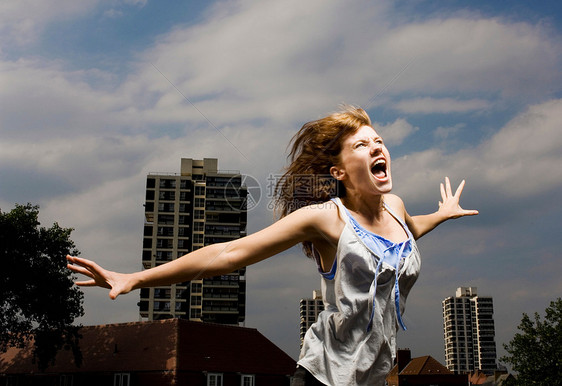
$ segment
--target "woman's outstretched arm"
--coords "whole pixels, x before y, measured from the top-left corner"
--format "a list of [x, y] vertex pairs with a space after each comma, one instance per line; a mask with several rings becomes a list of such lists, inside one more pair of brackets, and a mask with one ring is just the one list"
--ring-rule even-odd
[[410, 217], [405, 210], [405, 216], [406, 222], [415, 239], [418, 239], [432, 230], [444, 221], [465, 216], [470, 216], [479, 214], [477, 210], [466, 210], [461, 207], [459, 202], [465, 183], [464, 179], [460, 184], [453, 195], [450, 182], [449, 177], [445, 177], [445, 184], [440, 183], [441, 199], [439, 203], [439, 208], [436, 212], [429, 214]]
[[67, 256], [68, 268], [76, 273], [86, 275], [89, 279], [76, 282], [78, 286], [97, 286], [110, 289], [109, 296], [114, 300], [118, 295], [127, 293], [137, 288], [165, 285], [192, 280], [196, 278], [210, 277], [231, 272], [235, 270], [258, 262], [283, 251], [322, 232], [325, 223], [322, 219], [322, 209], [303, 209], [292, 213], [268, 227], [254, 234], [229, 242], [210, 245], [192, 252], [172, 261], [153, 268], [129, 274], [110, 271], [90, 260], [77, 257]]
[[105, 269], [93, 261], [77, 257], [67, 256], [68, 268], [74, 272], [87, 276], [90, 280], [77, 281], [76, 284], [80, 286], [97, 286], [110, 289], [109, 296], [114, 300], [118, 295], [127, 293], [138, 288], [165, 285], [191, 280], [198, 277], [198, 272], [201, 277], [212, 276], [234, 271], [236, 268], [228, 270], [229, 263], [227, 254], [230, 242], [222, 244], [216, 244], [205, 247], [165, 264], [150, 269], [132, 273], [122, 273], [110, 271]]

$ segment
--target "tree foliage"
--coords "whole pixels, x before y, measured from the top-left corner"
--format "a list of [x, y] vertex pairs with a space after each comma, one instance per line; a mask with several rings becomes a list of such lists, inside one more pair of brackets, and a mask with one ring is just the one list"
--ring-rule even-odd
[[76, 363], [81, 364], [81, 357], [78, 345], [78, 326], [73, 326], [74, 319], [83, 315], [82, 292], [75, 287], [69, 271], [66, 267], [66, 254], [79, 254], [70, 238], [72, 228], [61, 228], [56, 222], [49, 228], [41, 227], [38, 220], [39, 206], [28, 205], [18, 205], [9, 212], [0, 212], [0, 263], [2, 267], [0, 278], [0, 350], [5, 351], [11, 346], [22, 347], [32, 339], [34, 349], [33, 358], [42, 370], [53, 363], [57, 352], [62, 348], [73, 350]]
[[520, 330], [509, 343], [503, 346], [509, 354], [501, 358], [501, 360], [512, 365], [513, 370], [518, 372], [517, 385], [556, 385], [561, 384], [562, 376], [562, 299], [558, 297], [557, 301], [552, 301], [545, 311], [544, 321], [536, 312], [533, 320], [525, 313], [518, 328]]

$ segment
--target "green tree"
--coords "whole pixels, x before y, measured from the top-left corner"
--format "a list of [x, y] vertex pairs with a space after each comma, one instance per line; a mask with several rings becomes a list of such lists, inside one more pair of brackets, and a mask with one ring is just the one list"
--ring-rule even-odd
[[534, 316], [534, 322], [525, 312], [518, 328], [521, 332], [515, 334], [514, 338], [504, 347], [508, 354], [500, 359], [502, 361], [511, 364], [514, 371], [518, 372], [517, 385], [562, 385], [562, 299], [558, 297], [557, 301], [552, 301], [545, 311], [545, 316], [543, 321], [537, 312]]
[[66, 255], [79, 253], [70, 237], [72, 229], [62, 228], [56, 223], [49, 228], [41, 227], [38, 220], [39, 206], [28, 205], [18, 205], [9, 212], [0, 212], [0, 263], [3, 271], [0, 277], [0, 351], [4, 352], [11, 346], [22, 347], [32, 339], [34, 348], [33, 359], [42, 370], [54, 362], [56, 354], [61, 348], [72, 349], [77, 365], [81, 364], [81, 356], [78, 344], [78, 326], [73, 326], [74, 319], [83, 315], [83, 293], [75, 287], [70, 272], [66, 267]]

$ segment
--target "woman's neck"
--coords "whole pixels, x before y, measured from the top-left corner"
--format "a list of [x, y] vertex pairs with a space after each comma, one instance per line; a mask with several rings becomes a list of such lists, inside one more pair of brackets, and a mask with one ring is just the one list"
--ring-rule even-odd
[[384, 204], [384, 198], [383, 194], [366, 197], [348, 191], [345, 197], [341, 199], [347, 209], [364, 217], [367, 219], [377, 220], [381, 218], [385, 209]]

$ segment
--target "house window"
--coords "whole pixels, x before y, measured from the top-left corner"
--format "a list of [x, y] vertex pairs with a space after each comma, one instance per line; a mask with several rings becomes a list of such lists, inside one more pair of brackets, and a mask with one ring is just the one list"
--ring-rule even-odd
[[73, 376], [71, 375], [60, 375], [59, 384], [61, 386], [73, 386]]
[[241, 377], [241, 386], [254, 386], [255, 384], [255, 375], [242, 374]]
[[223, 375], [220, 373], [208, 373], [207, 376], [207, 386], [222, 386], [223, 384]]
[[128, 373], [117, 373], [115, 374], [114, 375], [114, 386], [129, 386], [130, 384], [130, 374]]

